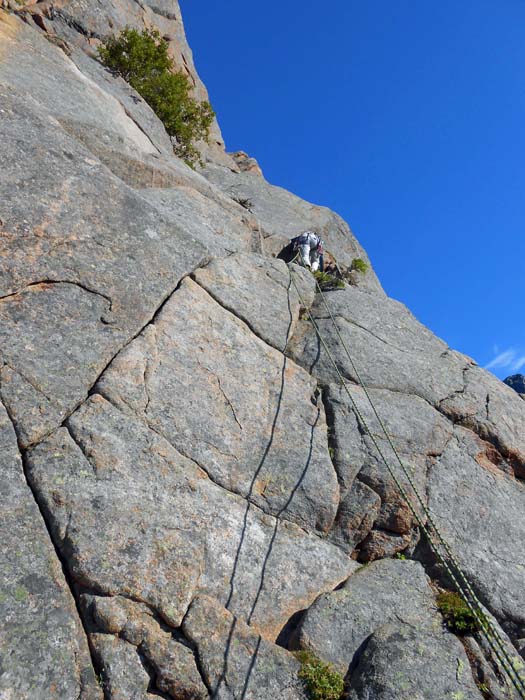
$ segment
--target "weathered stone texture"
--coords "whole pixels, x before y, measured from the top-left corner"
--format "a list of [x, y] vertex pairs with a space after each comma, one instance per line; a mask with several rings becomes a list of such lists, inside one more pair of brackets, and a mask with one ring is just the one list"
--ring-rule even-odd
[[[114, 0], [102, 3], [92, 3], [85, 0], [30, 0], [16, 8], [21, 16], [36, 27], [43, 28], [52, 39], [59, 38], [69, 53], [72, 47], [82, 48], [87, 54], [96, 55], [96, 48], [104, 38], [112, 34], [117, 34], [123, 29], [128, 26], [141, 31], [146, 28], [155, 28], [168, 40], [169, 52], [174, 61], [175, 68], [188, 74], [193, 85], [196, 98], [200, 100], [208, 100], [208, 93], [196, 71], [191, 50], [186, 39], [178, 0], [156, 0], [137, 3], [132, 0]], [[204, 158], [236, 169], [235, 161], [224, 152], [224, 144], [218, 123], [214, 121], [209, 145], [201, 144]]]
[[427, 578], [421, 565], [417, 562], [385, 559], [363, 567], [338, 590], [321, 596], [307, 612], [301, 622], [296, 634], [294, 645], [312, 652], [321, 658], [332, 663], [344, 675], [353, 664], [370, 635], [388, 622], [402, 622], [423, 629], [439, 629], [442, 623], [440, 615], [436, 612], [434, 597]]
[[[405, 306], [396, 301], [353, 287], [348, 287], [324, 297], [336, 321], [343, 340], [351, 351], [353, 359], [365, 384], [377, 388], [385, 388], [405, 394], [415, 394], [434, 404], [463, 389], [463, 369], [469, 362], [464, 356], [449, 350], [445, 344], [415, 319]], [[308, 320], [299, 324], [291, 346], [292, 355], [301, 365], [306, 367], [324, 382], [340, 382], [324, 349], [320, 344]], [[357, 378], [355, 371], [347, 357], [334, 329], [332, 321], [322, 299], [318, 298], [312, 309], [313, 316], [328, 343], [337, 364], [345, 377], [355, 382]]]
[[75, 581], [98, 593], [124, 596], [149, 604], [172, 626], [178, 627], [194, 594], [200, 590], [211, 593], [269, 637], [275, 637], [292, 613], [309, 605], [320, 590], [329, 590], [350, 575], [356, 567], [341, 551], [292, 524], [276, 520], [228, 491], [212, 483], [201, 469], [178, 453], [165, 440], [137, 420], [125, 415], [96, 394], [69, 419], [67, 426], [32, 450], [28, 456], [30, 480], [38, 493], [57, 542]]
[[145, 605], [120, 597], [102, 597], [82, 595], [82, 604], [89, 628], [97, 631], [90, 633], [90, 639], [100, 663], [104, 684], [111, 698], [126, 698], [135, 694], [139, 698], [150, 697], [145, 693], [149, 689], [163, 692], [178, 700], [204, 700], [210, 696], [198, 670], [194, 652], [180, 632], [172, 629], [155, 618], [151, 610]]
[[203, 672], [213, 697], [219, 700], [266, 700], [273, 697], [282, 700], [307, 700], [308, 695], [299, 676], [300, 664], [291, 654], [256, 635], [243, 621], [236, 618], [211, 598], [201, 596], [194, 600], [184, 621], [183, 628], [186, 635], [196, 646]]
[[[12, 700], [100, 700], [102, 691], [94, 677], [95, 667], [109, 700], [197, 700], [201, 698], [306, 700], [295, 657], [271, 641], [295, 643], [334, 663], [347, 677], [351, 700], [479, 699], [462, 647], [442, 626], [422, 564], [389, 558], [401, 550], [425, 563], [427, 573], [442, 577], [419, 535], [416, 521], [365, 430], [364, 418], [404, 488], [411, 491], [336, 333], [310, 273], [293, 265], [292, 274], [346, 380], [360, 413], [344, 391], [310, 323], [284, 263], [274, 257], [293, 235], [316, 228], [347, 274], [354, 258], [369, 259], [340, 217], [267, 183], [255, 162], [244, 154], [225, 155], [217, 128], [201, 174], [177, 159], [160, 121], [130, 87], [104, 69], [93, 57], [100, 38], [125, 26], [156, 27], [169, 38], [174, 61], [192, 77], [198, 97], [207, 95], [195, 72], [176, 0], [44, 1], [0, 13], [0, 268], [0, 460], [2, 467], [2, 543], [0, 697]], [[351, 286], [327, 294], [325, 298], [396, 449], [484, 603], [522, 651], [525, 637], [524, 551], [525, 405], [519, 395], [434, 336], [401, 304], [386, 297], [372, 269], [350, 275]], [[498, 679], [480, 659], [485, 646], [470, 639], [469, 654], [478, 680], [487, 679], [499, 699]], [[82, 613], [83, 631], [72, 593]]]
[[[5, 396], [24, 444], [34, 442], [55, 426], [82, 400], [100, 372], [123, 344], [140, 330], [182, 277], [206, 257], [205, 248], [193, 240], [112, 175], [82, 148], [28, 102], [2, 91], [2, 132], [5, 144], [0, 153], [3, 176], [1, 182], [1, 259], [5, 262], [1, 280], [2, 356], [29, 387]], [[26, 343], [20, 331], [24, 328], [29, 336]], [[53, 148], [44, 147], [42, 143], [53, 143]], [[55, 332], [48, 333], [51, 321]]]
[[117, 357], [96, 386], [99, 391], [124, 410], [131, 410], [167, 439], [177, 450], [196, 462], [221, 486], [244, 496], [268, 512], [326, 532], [333, 523], [339, 500], [339, 487], [326, 444], [326, 427], [322, 405], [311, 402], [317, 385], [306, 372], [255, 336], [246, 325], [221, 307], [195, 282], [187, 279], [167, 303], [152, 325]]
[[351, 678], [349, 696], [351, 700], [480, 700], [483, 696], [474, 683], [466, 654], [460, 642], [452, 634], [437, 631], [429, 632], [416, 629], [411, 625], [396, 622], [382, 627], [372, 635]]
[[1, 573], [0, 586], [0, 698], [7, 700], [102, 700], [102, 694], [96, 682], [87, 643], [73, 600], [40, 513], [25, 479], [14, 430], [4, 407], [0, 403], [0, 494], [2, 511], [0, 546]]
[[445, 536], [455, 551], [459, 553], [461, 564], [479, 592], [483, 601], [516, 639], [522, 636], [525, 629], [525, 599], [524, 576], [525, 544], [523, 536], [523, 514], [525, 510], [525, 492], [522, 484], [503, 472], [486, 455], [487, 446], [469, 430], [457, 428], [455, 436], [430, 472], [429, 483], [429, 505], [442, 525]]
[[[340, 385], [330, 384], [325, 390], [323, 397], [330, 423], [330, 437], [334, 462], [342, 489], [342, 506], [338, 515], [338, 527], [331, 536], [337, 541], [341, 541], [343, 529], [347, 528], [347, 546], [357, 545], [365, 540], [360, 547], [360, 558], [365, 561], [392, 555], [406, 548], [412, 541], [417, 522], [399, 490], [396, 481], [405, 489], [422, 520], [426, 520], [422, 507], [416, 500], [409, 482], [400, 465], [362, 388], [348, 386], [350, 397]], [[425, 501], [428, 470], [443, 451], [454, 431], [450, 423], [424, 400], [416, 396], [382, 389], [370, 389], [369, 394], [398, 455], [421, 496]], [[387, 461], [386, 465], [368, 435], [364, 434], [361, 418], [365, 421]], [[377, 507], [369, 491], [377, 495]]]
[[[293, 282], [284, 261], [268, 259], [261, 256], [240, 254], [226, 259], [217, 259], [195, 272], [194, 278], [202, 286], [222, 305], [247, 323], [258, 336], [283, 353], [292, 335], [302, 307], [301, 298], [307, 308], [314, 302], [315, 282], [308, 270], [295, 266]], [[293, 283], [299, 288], [299, 295]]]

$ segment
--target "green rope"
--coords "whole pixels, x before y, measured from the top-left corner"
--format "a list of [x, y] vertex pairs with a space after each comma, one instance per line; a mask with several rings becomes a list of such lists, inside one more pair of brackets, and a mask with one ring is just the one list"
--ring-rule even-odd
[[[292, 274], [293, 270], [289, 265], [290, 279], [323, 347], [339, 378], [341, 383], [349, 398], [358, 418], [369, 437], [416, 521], [426, 537], [432, 550], [454, 584], [485, 635], [489, 645], [505, 672], [523, 700], [525, 700], [525, 681], [517, 671], [523, 664], [519, 661], [510, 657], [498, 632], [486, 615], [468, 580], [451, 549], [441, 533], [430, 510], [423, 500], [408, 470], [404, 464], [374, 404], [340, 332], [333, 314], [326, 301], [324, 294], [316, 279], [317, 289], [329, 314], [337, 334], [357, 379], [388, 442], [402, 470], [438, 540], [438, 544], [434, 541], [434, 537], [412, 502], [407, 492], [390, 465], [350, 391], [345, 380], [334, 359], [308, 307], [306, 306]], [[451, 563], [451, 566], [439, 549], [440, 544]], [[297, 254], [291, 262], [295, 261]]]

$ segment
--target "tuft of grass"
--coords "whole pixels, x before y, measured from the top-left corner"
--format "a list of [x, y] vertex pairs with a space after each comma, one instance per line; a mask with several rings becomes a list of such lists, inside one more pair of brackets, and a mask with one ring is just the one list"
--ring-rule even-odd
[[304, 682], [311, 700], [340, 700], [344, 690], [344, 680], [342, 675], [336, 671], [330, 663], [325, 663], [307, 651], [299, 651], [294, 654], [301, 664], [301, 668], [299, 672], [299, 676]]
[[192, 87], [188, 75], [181, 71], [174, 71], [173, 61], [168, 52], [168, 42], [160, 36], [159, 31], [146, 29], [141, 32], [127, 27], [117, 36], [108, 37], [97, 50], [103, 64], [130, 84], [145, 100], [163, 123], [167, 133], [175, 138], [174, 152], [193, 168], [200, 160], [200, 155], [194, 144], [198, 140], [209, 141], [209, 131], [215, 115], [208, 101], [199, 102], [191, 96]]
[[448, 591], [439, 594], [437, 598], [437, 606], [442, 615], [449, 630], [461, 635], [478, 631], [479, 629], [479, 624], [460, 595], [454, 592]]
[[344, 282], [340, 279], [336, 277], [325, 272], [317, 271], [313, 273], [313, 274], [322, 291], [329, 291], [335, 289], [341, 289], [345, 287]]
[[490, 692], [490, 689], [487, 683], [481, 682], [477, 682], [476, 684], [478, 688], [481, 693], [485, 697], [489, 696]]
[[351, 270], [355, 270], [363, 274], [367, 271], [369, 266], [368, 265], [362, 258], [355, 258], [352, 263], [351, 268]]
[[406, 555], [401, 552], [397, 552], [394, 558], [398, 560], [407, 560], [407, 559]]

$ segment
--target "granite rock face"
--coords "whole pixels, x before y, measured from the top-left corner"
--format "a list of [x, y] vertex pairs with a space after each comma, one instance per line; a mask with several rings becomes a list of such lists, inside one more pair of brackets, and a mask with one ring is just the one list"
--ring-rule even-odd
[[[420, 535], [428, 504], [490, 615], [508, 636], [507, 647], [522, 652], [525, 636], [524, 559], [525, 404], [516, 392], [435, 337], [402, 304], [386, 297], [373, 270], [348, 272], [356, 258], [371, 262], [341, 217], [266, 182], [256, 161], [242, 152], [226, 155], [217, 125], [212, 145], [201, 150], [207, 167], [196, 173], [176, 157], [162, 124], [138, 95], [95, 60], [101, 38], [126, 26], [155, 27], [168, 39], [176, 65], [188, 71], [200, 99], [207, 97], [193, 64], [176, 1], [50, 0], [22, 5], [4, 0], [0, 14], [0, 455], [1, 468], [0, 697], [4, 700], [92, 700], [307, 699], [299, 663], [288, 649], [305, 648], [339, 668], [351, 700], [480, 697], [474, 681], [490, 686], [495, 699], [504, 695], [482, 639], [464, 638], [469, 655], [444, 627], [433, 594], [447, 582]], [[307, 228], [319, 230], [350, 285], [320, 296], [309, 272], [275, 258], [289, 239]], [[321, 345], [310, 319], [310, 312], [327, 342]], [[407, 492], [416, 514], [406, 504], [398, 485]], [[344, 389], [327, 349], [347, 382]], [[351, 356], [346, 354], [329, 312]]]
[[351, 678], [351, 690], [348, 697], [352, 700], [411, 700], [415, 698], [429, 700], [456, 700], [460, 698], [480, 700], [483, 696], [476, 686], [472, 677], [467, 656], [461, 644], [453, 635], [441, 632], [430, 633], [415, 629], [411, 626], [399, 623], [385, 625], [373, 634]]
[[183, 629], [186, 635], [195, 645], [201, 663], [203, 674], [212, 696], [220, 700], [254, 700], [273, 697], [285, 700], [307, 700], [308, 695], [298, 675], [300, 664], [292, 655], [281, 648], [271, 644], [254, 633], [252, 629], [241, 620], [235, 618], [212, 599], [201, 596], [194, 599], [183, 624]]
[[342, 674], [346, 674], [355, 664], [370, 635], [387, 623], [400, 622], [422, 629], [440, 629], [441, 619], [436, 610], [434, 596], [422, 567], [418, 562], [384, 559], [361, 569], [338, 590], [321, 596], [306, 613], [296, 633], [294, 645], [310, 651], [333, 664]]
[[62, 569], [40, 512], [26, 480], [14, 430], [5, 408], [0, 403], [0, 448], [2, 516], [0, 602], [1, 627], [0, 632], [0, 697], [8, 699], [32, 697], [36, 700], [61, 700], [65, 698], [80, 698], [84, 700], [102, 700], [102, 693], [96, 681], [84, 632], [78, 616], [73, 597], [64, 577]]

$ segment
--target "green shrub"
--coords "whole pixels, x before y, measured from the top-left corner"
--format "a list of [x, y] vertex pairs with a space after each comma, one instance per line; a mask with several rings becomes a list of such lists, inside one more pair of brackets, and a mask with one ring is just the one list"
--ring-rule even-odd
[[210, 128], [215, 115], [208, 101], [199, 102], [191, 96], [192, 87], [188, 76], [181, 71], [174, 72], [172, 59], [168, 54], [168, 44], [156, 30], [145, 30], [140, 33], [132, 28], [125, 28], [119, 35], [107, 38], [98, 49], [99, 56], [104, 65], [127, 81], [147, 102], [163, 123], [169, 135], [175, 137], [177, 143], [174, 147], [174, 152], [193, 167], [199, 161], [199, 153], [193, 144], [199, 140], [208, 141]]
[[437, 598], [437, 606], [441, 613], [449, 630], [460, 634], [464, 634], [477, 631], [479, 629], [479, 625], [475, 617], [459, 594], [448, 591], [439, 594]]
[[316, 280], [321, 290], [326, 291], [337, 289], [344, 288], [345, 286], [344, 282], [340, 279], [336, 277], [325, 272], [322, 272], [318, 270], [313, 273]]
[[368, 269], [368, 264], [361, 258], [355, 258], [352, 263], [351, 268], [352, 269], [364, 274]]
[[344, 680], [341, 674], [336, 671], [331, 664], [322, 661], [309, 652], [305, 651], [299, 651], [294, 654], [301, 664], [301, 668], [299, 672], [299, 676], [305, 683], [309, 694], [312, 700], [340, 700], [344, 690]]

